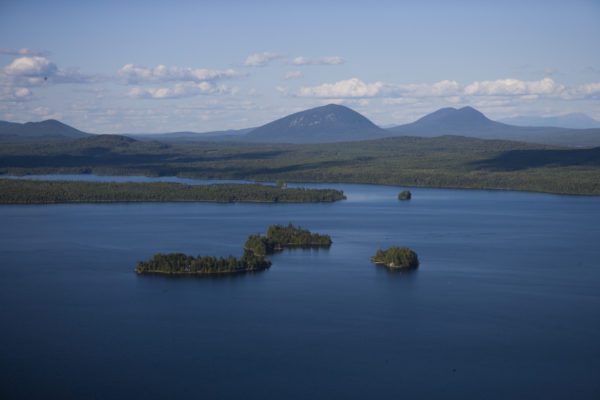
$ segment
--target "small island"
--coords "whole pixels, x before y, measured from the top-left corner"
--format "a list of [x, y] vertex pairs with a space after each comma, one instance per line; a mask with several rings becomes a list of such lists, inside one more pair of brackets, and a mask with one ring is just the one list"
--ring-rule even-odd
[[315, 248], [331, 246], [333, 240], [327, 235], [317, 234], [290, 224], [286, 226], [280, 225], [269, 225], [266, 236], [255, 234], [249, 236], [244, 245], [244, 253], [240, 260], [233, 256], [225, 257], [202, 256], [194, 257], [182, 253], [156, 254], [148, 261], [141, 261], [137, 263], [135, 270], [138, 274], [192, 275], [213, 275], [232, 274], [265, 270], [271, 266], [271, 262], [265, 256], [288, 247]]
[[410, 191], [406, 190], [401, 192], [400, 192], [398, 196], [398, 199], [403, 201], [406, 200], [410, 200], [412, 197], [412, 195]]
[[271, 266], [271, 262], [263, 257], [256, 256], [251, 252], [245, 252], [241, 259], [231, 256], [227, 258], [208, 256], [202, 256], [194, 257], [182, 253], [156, 254], [148, 262], [138, 262], [135, 271], [139, 274], [193, 275], [209, 275], [232, 274], [246, 272], [254, 272], [266, 269]]
[[386, 250], [379, 249], [371, 259], [372, 262], [378, 265], [383, 265], [393, 270], [400, 269], [404, 270], [417, 268], [419, 265], [418, 255], [412, 250], [410, 248], [394, 246]]
[[249, 236], [244, 246], [246, 251], [252, 251], [254, 254], [264, 256], [290, 247], [309, 248], [326, 248], [331, 246], [332, 242], [330, 236], [314, 233], [300, 227], [293, 226], [291, 223], [286, 226], [280, 225], [270, 225], [265, 236], [257, 234]]

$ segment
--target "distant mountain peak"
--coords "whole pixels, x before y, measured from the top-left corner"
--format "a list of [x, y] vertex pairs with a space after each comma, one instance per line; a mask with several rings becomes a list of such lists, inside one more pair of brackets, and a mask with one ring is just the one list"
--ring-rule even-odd
[[583, 129], [600, 128], [600, 122], [583, 113], [569, 113], [550, 116], [517, 116], [503, 119], [502, 122], [519, 126], [542, 127], [557, 127], [575, 129]]
[[37, 122], [15, 123], [4, 123], [0, 124], [0, 139], [22, 140], [23, 139], [60, 139], [89, 137], [91, 135], [81, 131], [54, 119], [49, 119]]
[[374, 124], [364, 116], [348, 107], [336, 104], [325, 105], [294, 113], [257, 128], [250, 132], [246, 137], [247, 141], [262, 142], [311, 143], [335, 142], [372, 139], [384, 136], [385, 131]]
[[418, 119], [415, 123], [433, 122], [438, 123], [444, 120], [450, 121], [461, 121], [465, 122], [469, 121], [492, 122], [485, 115], [476, 109], [470, 106], [464, 106], [466, 107], [459, 108], [447, 107], [439, 109]]

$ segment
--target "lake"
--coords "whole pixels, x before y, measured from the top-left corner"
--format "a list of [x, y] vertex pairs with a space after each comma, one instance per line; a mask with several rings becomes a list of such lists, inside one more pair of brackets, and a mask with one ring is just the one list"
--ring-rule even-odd
[[[311, 184], [345, 190], [348, 200], [331, 204], [226, 204], [196, 203], [94, 204], [0, 206], [0, 395], [3, 399], [76, 398], [332, 399], [397, 398], [558, 398], [600, 399], [600, 198], [509, 192], [427, 189], [412, 189], [413, 200], [401, 203], [395, 198], [400, 188], [369, 185]], [[247, 235], [265, 231], [269, 224], [291, 222], [333, 238], [330, 250], [287, 250], [272, 256], [273, 267], [261, 273], [216, 278], [139, 276], [133, 272], [136, 262], [159, 252], [240, 256]], [[368, 261], [379, 247], [406, 245], [417, 251], [422, 265], [415, 272], [393, 273]], [[74, 176], [68, 179], [121, 180], [151, 180], [155, 178]]]

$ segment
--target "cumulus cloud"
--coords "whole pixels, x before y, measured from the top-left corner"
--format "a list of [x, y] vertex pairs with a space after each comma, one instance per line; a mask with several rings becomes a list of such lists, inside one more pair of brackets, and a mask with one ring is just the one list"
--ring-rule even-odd
[[14, 93], [14, 97], [22, 99], [30, 97], [32, 94], [31, 90], [27, 88], [21, 88], [15, 88]]
[[56, 64], [45, 57], [39, 56], [23, 56], [15, 59], [2, 70], [4, 76], [15, 86], [38, 86], [46, 82], [53, 83], [87, 83], [94, 80], [93, 76], [81, 74], [77, 69], [59, 69]]
[[565, 86], [557, 84], [552, 78], [545, 78], [538, 81], [524, 81], [516, 79], [503, 79], [491, 81], [486, 81], [474, 82], [468, 85], [464, 89], [464, 94], [469, 95], [506, 96], [523, 95], [544, 95], [559, 94], [565, 90]]
[[[91, 83], [101, 80], [101, 76], [85, 75], [81, 73], [76, 69], [61, 69], [56, 64], [45, 57], [40, 55], [23, 55], [36, 53], [26, 49], [22, 49], [15, 52], [23, 56], [13, 59], [11, 62], [0, 69], [0, 84], [3, 88], [0, 94], [0, 100], [4, 100], [14, 102], [20, 102], [32, 99], [33, 95], [31, 88], [55, 84], [72, 84]], [[4, 48], [4, 54], [11, 53]]]
[[134, 87], [128, 93], [129, 96], [133, 98], [156, 99], [169, 99], [196, 96], [197, 95], [203, 95], [227, 93], [231, 93], [233, 90], [225, 86], [219, 86], [211, 82], [203, 81], [205, 82], [196, 83], [190, 82], [178, 83], [171, 87], [150, 88]]
[[378, 81], [371, 83], [367, 83], [357, 78], [350, 79], [331, 83], [325, 83], [321, 85], [312, 87], [302, 87], [298, 93], [299, 96], [304, 97], [334, 98], [379, 97], [392, 98], [399, 97], [457, 96], [460, 92], [461, 88], [458, 82], [447, 80], [441, 81], [431, 84], [411, 84], [401, 85], [389, 84]]
[[478, 81], [463, 85], [453, 80], [444, 80], [432, 83], [391, 84], [378, 81], [371, 83], [365, 82], [357, 78], [353, 78], [332, 83], [325, 83], [317, 86], [300, 88], [296, 95], [304, 97], [329, 98], [333, 99], [362, 97], [401, 98], [413, 98], [440, 97], [456, 103], [470, 97], [504, 97], [517, 98], [524, 101], [531, 101], [541, 98], [560, 98], [564, 99], [591, 98], [600, 97], [600, 83], [590, 83], [570, 88], [556, 82], [550, 78], [546, 78], [536, 81], [526, 81], [515, 79], [506, 79]]
[[255, 53], [248, 56], [245, 61], [243, 65], [254, 67], [260, 67], [265, 66], [272, 61], [278, 59], [282, 58], [282, 56], [276, 53], [263, 52], [261, 53]]
[[351, 79], [340, 81], [333, 83], [325, 83], [321, 85], [312, 87], [302, 87], [297, 95], [303, 97], [336, 98], [377, 97], [384, 91], [385, 86], [382, 82], [366, 83], [357, 78], [351, 78]]
[[311, 65], [337, 65], [345, 63], [344, 59], [338, 56], [331, 56], [313, 59], [301, 56], [299, 56], [292, 59], [291, 63], [298, 66]]
[[593, 82], [595, 83], [590, 83], [581, 85], [576, 88], [575, 92], [581, 96], [588, 98], [600, 98], [600, 82]]
[[291, 71], [287, 72], [284, 78], [284, 79], [289, 80], [294, 79], [298, 79], [303, 77], [303, 73], [300, 71]]
[[17, 77], [41, 77], [46, 76], [46, 77], [54, 75], [58, 72], [58, 67], [46, 58], [39, 56], [35, 56], [31, 57], [22, 57], [14, 59], [10, 64], [4, 67], [4, 71], [7, 75]]
[[24, 87], [16, 87], [7, 86], [3, 87], [0, 87], [0, 101], [2, 100], [17, 103], [24, 102], [32, 99], [33, 95], [32, 91], [28, 88]]
[[159, 65], [155, 67], [150, 67], [140, 66], [133, 64], [125, 64], [118, 72], [118, 76], [125, 79], [127, 83], [133, 84], [147, 82], [163, 82], [176, 81], [185, 82], [185, 81], [198, 83], [206, 81], [213, 81], [221, 79], [227, 79], [240, 76], [241, 74], [232, 69], [219, 70], [200, 68], [185, 68], [174, 66], [168, 67], [164, 65]]

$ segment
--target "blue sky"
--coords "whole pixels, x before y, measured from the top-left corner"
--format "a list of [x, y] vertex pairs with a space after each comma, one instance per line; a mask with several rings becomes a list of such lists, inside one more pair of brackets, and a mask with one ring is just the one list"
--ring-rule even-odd
[[553, 115], [580, 111], [600, 120], [600, 1], [396, 1], [305, 1], [301, 2], [271, 1], [170, 2], [134, 1], [126, 2], [0, 1], [0, 120], [25, 121], [56, 118], [84, 130], [99, 133], [184, 131], [203, 131], [256, 126], [298, 110], [333, 102], [348, 105], [382, 126], [409, 122], [440, 107], [472, 105], [494, 118], [522, 115]]

